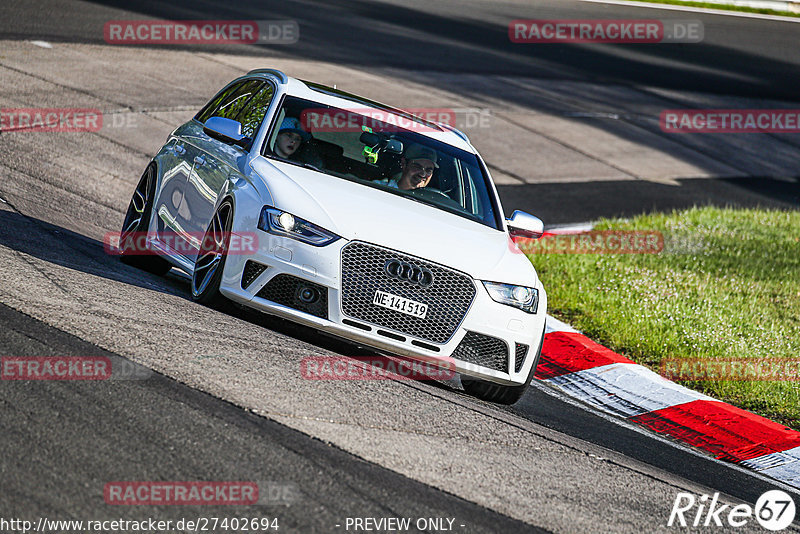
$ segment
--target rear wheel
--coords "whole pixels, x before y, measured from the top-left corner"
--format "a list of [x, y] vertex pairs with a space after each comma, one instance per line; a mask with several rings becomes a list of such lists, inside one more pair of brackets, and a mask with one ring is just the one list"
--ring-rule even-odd
[[213, 307], [221, 307], [227, 303], [227, 299], [219, 293], [219, 289], [228, 248], [233, 221], [233, 207], [230, 201], [226, 200], [216, 210], [202, 240], [195, 264], [192, 277], [192, 298], [199, 303]]
[[151, 217], [156, 184], [156, 167], [152, 162], [146, 169], [139, 182], [130, 201], [120, 235], [120, 248], [121, 260], [127, 264], [158, 275], [165, 275], [171, 268], [171, 264], [154, 252], [146, 250], [145, 246], [149, 223]]
[[471, 378], [464, 377], [461, 381], [465, 391], [471, 395], [486, 401], [501, 404], [511, 405], [519, 401], [527, 390], [534, 376], [540, 358], [544, 336], [542, 335], [541, 341], [532, 366], [524, 384], [516, 386], [508, 386]]

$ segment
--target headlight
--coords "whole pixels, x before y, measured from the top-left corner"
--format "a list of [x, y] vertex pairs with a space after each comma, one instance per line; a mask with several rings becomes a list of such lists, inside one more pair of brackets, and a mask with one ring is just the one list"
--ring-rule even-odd
[[289, 237], [316, 246], [325, 246], [339, 239], [339, 236], [305, 220], [291, 214], [269, 206], [264, 206], [260, 215], [258, 224], [258, 228], [264, 231], [277, 235]]
[[519, 308], [529, 313], [537, 313], [539, 297], [538, 289], [529, 287], [483, 281], [483, 284], [491, 297], [494, 301], [504, 304]]

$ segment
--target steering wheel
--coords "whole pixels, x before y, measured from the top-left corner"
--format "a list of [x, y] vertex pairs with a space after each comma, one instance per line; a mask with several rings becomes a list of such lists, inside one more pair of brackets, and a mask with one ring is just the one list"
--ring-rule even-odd
[[438, 189], [430, 187], [423, 187], [410, 190], [408, 191], [411, 195], [427, 201], [439, 204], [458, 209], [463, 209], [463, 207], [442, 191]]

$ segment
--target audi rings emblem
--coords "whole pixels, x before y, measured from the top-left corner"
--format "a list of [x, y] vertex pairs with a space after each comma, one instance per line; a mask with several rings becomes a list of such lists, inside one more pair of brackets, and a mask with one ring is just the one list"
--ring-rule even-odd
[[384, 265], [384, 271], [389, 277], [410, 282], [424, 288], [430, 287], [434, 279], [433, 273], [429, 270], [410, 263], [401, 261], [396, 259], [388, 259]]

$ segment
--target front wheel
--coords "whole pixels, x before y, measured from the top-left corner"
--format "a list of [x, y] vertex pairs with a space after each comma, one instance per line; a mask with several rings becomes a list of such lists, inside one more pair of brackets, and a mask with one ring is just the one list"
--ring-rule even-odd
[[226, 299], [219, 292], [225, 261], [227, 255], [233, 221], [233, 207], [230, 201], [226, 199], [217, 209], [206, 231], [200, 246], [192, 276], [192, 297], [196, 302], [213, 307], [221, 307], [226, 303]]
[[171, 268], [171, 264], [163, 258], [145, 248], [146, 238], [153, 207], [156, 183], [156, 167], [152, 162], [146, 169], [139, 182], [134, 192], [128, 207], [120, 236], [120, 248], [121, 260], [127, 264], [158, 275], [165, 275]]
[[467, 393], [473, 396], [489, 402], [510, 405], [518, 402], [527, 390], [534, 376], [540, 358], [544, 336], [542, 333], [541, 341], [530, 371], [526, 379], [525, 383], [517, 386], [507, 386], [486, 381], [468, 378], [462, 378], [462, 385]]

